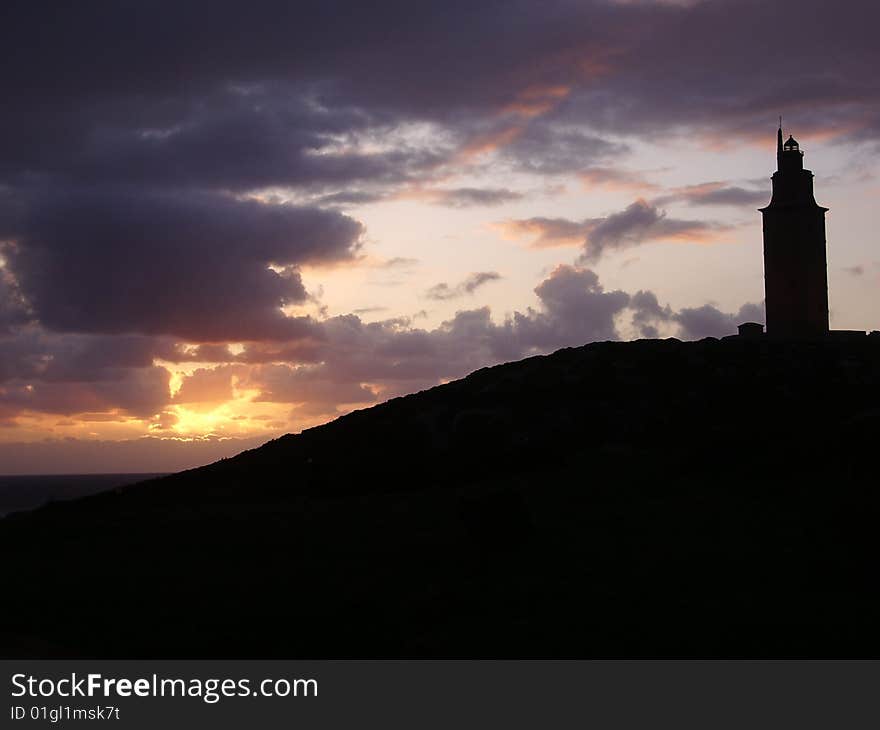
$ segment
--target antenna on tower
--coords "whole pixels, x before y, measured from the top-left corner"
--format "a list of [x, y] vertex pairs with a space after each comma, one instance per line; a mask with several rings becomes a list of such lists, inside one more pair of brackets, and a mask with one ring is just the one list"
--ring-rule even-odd
[[782, 114], [779, 117], [779, 127], [777, 133], [777, 170], [782, 170], [783, 144], [782, 119]]

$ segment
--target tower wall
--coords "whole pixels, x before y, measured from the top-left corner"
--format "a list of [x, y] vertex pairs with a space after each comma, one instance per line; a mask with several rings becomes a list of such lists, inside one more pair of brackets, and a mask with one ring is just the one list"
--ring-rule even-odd
[[792, 137], [783, 146], [781, 128], [778, 134], [777, 169], [772, 178], [773, 192], [770, 204], [761, 210], [763, 221], [766, 323], [768, 336], [800, 338], [822, 337], [828, 333], [829, 327], [825, 218], [826, 209], [816, 203], [813, 192], [813, 174], [803, 168], [803, 154]]
[[812, 337], [825, 335], [829, 329], [826, 249], [824, 209], [815, 204], [811, 206], [771, 206], [763, 210], [765, 299], [767, 335], [782, 337]]

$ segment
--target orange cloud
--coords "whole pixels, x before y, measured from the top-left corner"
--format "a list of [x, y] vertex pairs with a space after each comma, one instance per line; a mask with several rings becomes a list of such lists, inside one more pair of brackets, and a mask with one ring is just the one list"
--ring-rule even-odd
[[518, 93], [515, 100], [500, 110], [504, 114], [513, 114], [528, 118], [540, 116], [552, 110], [571, 93], [571, 87], [566, 85], [553, 85], [547, 86], [533, 85]]
[[498, 114], [502, 116], [512, 116], [521, 120], [499, 130], [495, 130], [475, 136], [462, 147], [458, 156], [460, 161], [468, 161], [480, 155], [489, 153], [512, 143], [525, 131], [526, 121], [543, 115], [553, 110], [571, 93], [572, 87], [564, 84], [532, 84], [517, 93], [514, 100], [500, 108]]
[[654, 204], [642, 199], [638, 199], [623, 210], [598, 218], [592, 218], [576, 221], [560, 218], [533, 217], [529, 219], [507, 220], [490, 225], [505, 238], [512, 239], [531, 237], [530, 246], [537, 248], [578, 245], [584, 248], [583, 259], [593, 261], [597, 259], [607, 251], [624, 249], [652, 241], [677, 242], [717, 242], [732, 226], [709, 221], [692, 220], [672, 218]]
[[524, 132], [525, 126], [521, 124], [516, 124], [498, 131], [494, 131], [476, 136], [463, 146], [459, 154], [459, 160], [468, 161], [478, 156], [492, 152], [513, 142]]
[[174, 397], [175, 403], [182, 404], [202, 403], [209, 404], [219, 404], [230, 400], [234, 397], [233, 388], [233, 377], [245, 369], [240, 366], [221, 366], [214, 368], [199, 368], [189, 375], [183, 375], [179, 388]]
[[534, 248], [545, 248], [582, 245], [593, 225], [592, 221], [584, 221], [580, 222], [559, 218], [534, 217], [527, 219], [510, 219], [489, 224], [490, 228], [494, 230], [507, 240], [515, 240], [527, 237], [534, 239], [528, 245]]

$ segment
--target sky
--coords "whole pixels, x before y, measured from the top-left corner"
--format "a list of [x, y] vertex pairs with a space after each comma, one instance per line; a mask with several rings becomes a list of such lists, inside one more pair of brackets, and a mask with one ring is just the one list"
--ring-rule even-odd
[[826, 206], [831, 323], [835, 329], [880, 329], [880, 257], [875, 206], [880, 188], [880, 83], [876, 32], [880, 6], [867, 0], [819, 1], [698, 0], [295, 2], [285, 0], [4, 2], [2, 83], [7, 101], [0, 119], [0, 473], [167, 472], [202, 464], [376, 403], [452, 380], [481, 367], [593, 341], [650, 337], [692, 339], [733, 334], [741, 321], [763, 321], [763, 276], [760, 207], [768, 203], [778, 121], [801, 143], [820, 204]]

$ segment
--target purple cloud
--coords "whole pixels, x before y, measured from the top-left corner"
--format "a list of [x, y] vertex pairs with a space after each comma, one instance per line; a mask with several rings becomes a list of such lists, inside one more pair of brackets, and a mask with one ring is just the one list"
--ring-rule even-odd
[[239, 199], [189, 191], [98, 190], [60, 191], [35, 195], [23, 220], [3, 221], [15, 245], [0, 243], [0, 248], [24, 298], [42, 324], [55, 331], [166, 334], [198, 341], [276, 338], [285, 339], [309, 334], [310, 322], [283, 316], [280, 306], [302, 302], [308, 298], [296, 266], [350, 259], [358, 248], [362, 227], [353, 220], [335, 212]]
[[710, 241], [728, 227], [712, 221], [681, 219], [671, 217], [654, 203], [639, 199], [620, 211], [611, 213], [604, 217], [573, 221], [561, 218], [536, 218], [503, 221], [494, 225], [505, 235], [512, 237], [532, 236], [532, 245], [538, 247], [561, 245], [582, 245], [581, 263], [595, 263], [607, 252], [629, 248], [648, 242], [665, 240], [682, 241]]
[[425, 296], [430, 299], [441, 301], [459, 298], [466, 295], [472, 294], [479, 288], [490, 282], [498, 280], [502, 278], [499, 273], [492, 271], [490, 272], [476, 272], [471, 274], [464, 280], [453, 286], [451, 286], [444, 282], [439, 283], [433, 286], [426, 292]]

